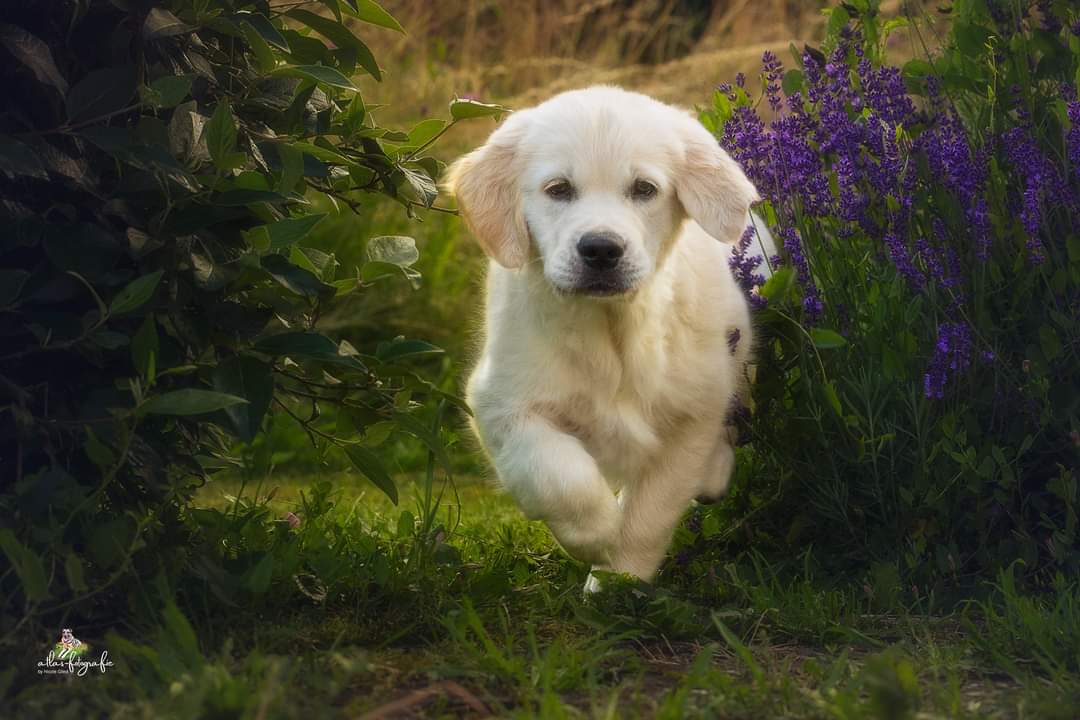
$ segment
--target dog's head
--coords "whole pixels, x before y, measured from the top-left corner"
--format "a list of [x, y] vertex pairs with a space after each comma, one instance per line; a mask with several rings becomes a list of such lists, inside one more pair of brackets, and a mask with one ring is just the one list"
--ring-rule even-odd
[[645, 281], [664, 259], [687, 216], [719, 241], [736, 242], [746, 225], [749, 207], [759, 196], [737, 164], [719, 146], [714, 138], [688, 113], [645, 96], [610, 87], [595, 87], [561, 94], [540, 105], [511, 114], [482, 147], [458, 160], [449, 170], [447, 185], [456, 197], [461, 214], [487, 254], [505, 268], [519, 268], [537, 258], [549, 283], [560, 292], [601, 296], [627, 293]]

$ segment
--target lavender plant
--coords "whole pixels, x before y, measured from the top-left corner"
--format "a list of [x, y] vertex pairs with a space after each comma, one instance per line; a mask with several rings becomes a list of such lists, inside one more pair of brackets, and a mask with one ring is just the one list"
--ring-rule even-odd
[[829, 35], [822, 49], [792, 50], [797, 66], [786, 71], [775, 54], [764, 53], [761, 98], [751, 99], [744, 78], [720, 87], [702, 119], [749, 175], [765, 198], [760, 208], [783, 245], [769, 281], [753, 273], [757, 243], [745, 236], [731, 265], [755, 305], [762, 335], [749, 431], [752, 447], [726, 506], [733, 538], [751, 532], [758, 548], [767, 539], [782, 548], [826, 545], [840, 566], [894, 564], [911, 582], [957, 585], [1022, 557], [1033, 570], [1080, 570], [1077, 517], [1080, 452], [1080, 168], [1080, 9], [1067, 2], [957, 0], [947, 7], [949, 34], [940, 53], [896, 67], [885, 62], [889, 34], [902, 26], [919, 38], [922, 18], [880, 19], [876, 0], [853, 0], [830, 10]]

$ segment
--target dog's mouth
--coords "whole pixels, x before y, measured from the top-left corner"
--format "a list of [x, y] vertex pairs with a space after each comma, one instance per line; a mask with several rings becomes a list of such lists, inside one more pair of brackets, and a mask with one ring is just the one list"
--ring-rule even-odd
[[594, 281], [576, 287], [571, 290], [572, 294], [596, 297], [610, 297], [624, 294], [631, 290], [631, 285], [624, 281], [611, 282], [609, 281]]
[[603, 298], [615, 297], [627, 294], [636, 288], [633, 279], [622, 276], [587, 276], [574, 283], [566, 286], [556, 288], [567, 295]]
[[641, 274], [632, 272], [628, 273], [616, 271], [598, 272], [578, 272], [562, 277], [556, 275], [547, 277], [549, 283], [556, 293], [566, 296], [602, 298], [614, 298], [632, 293], [637, 287], [641, 278]]

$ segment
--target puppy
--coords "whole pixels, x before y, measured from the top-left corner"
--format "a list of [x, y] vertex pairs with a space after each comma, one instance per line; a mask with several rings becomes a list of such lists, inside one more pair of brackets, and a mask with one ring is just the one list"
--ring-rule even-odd
[[[696, 497], [718, 498], [728, 486], [735, 458], [726, 413], [740, 391], [753, 339], [749, 308], [729, 269], [730, 244], [740, 240], [758, 193], [739, 167], [690, 114], [640, 94], [599, 86], [565, 93], [508, 117], [482, 147], [459, 159], [449, 170], [447, 183], [469, 228], [490, 258], [483, 351], [466, 389], [476, 430], [502, 482], [528, 517], [544, 520], [562, 546], [573, 556], [599, 569], [629, 573], [647, 581], [654, 577], [682, 513]], [[592, 576], [586, 590], [599, 587]]]

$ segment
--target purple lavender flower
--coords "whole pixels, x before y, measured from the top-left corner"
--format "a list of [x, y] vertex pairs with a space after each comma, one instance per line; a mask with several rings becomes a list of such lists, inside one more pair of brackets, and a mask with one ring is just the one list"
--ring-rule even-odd
[[955, 379], [970, 367], [972, 358], [972, 348], [973, 344], [971, 327], [961, 322], [947, 322], [940, 325], [934, 351], [924, 378], [924, 392], [926, 397], [932, 399], [940, 399], [944, 397], [944, 390], [949, 381]]
[[864, 60], [859, 63], [859, 73], [865, 97], [865, 103], [881, 120], [891, 125], [896, 125], [908, 121], [915, 113], [914, 105], [908, 96], [900, 70], [894, 67], [883, 67], [872, 70], [868, 60]]
[[987, 159], [973, 150], [960, 120], [954, 113], [946, 112], [940, 117], [936, 126], [922, 135], [918, 142], [926, 156], [932, 173], [944, 187], [956, 196], [964, 206], [974, 203], [981, 193], [987, 176]]
[[1057, 204], [1075, 212], [1078, 202], [1054, 162], [1044, 154], [1026, 126], [1019, 126], [1005, 132], [1002, 137], [1007, 159], [1023, 182], [1023, 189], [1019, 210], [1020, 220], [1028, 236], [1027, 245], [1029, 261], [1037, 265], [1046, 259], [1040, 236], [1040, 231], [1043, 221], [1044, 204]]
[[738, 328], [733, 328], [727, 332], [727, 343], [730, 354], [734, 355], [737, 350], [738, 344], [741, 338], [741, 330]]
[[[749, 224], [732, 251], [728, 262], [734, 277], [753, 308], [762, 309], [767, 305], [767, 300], [754, 291], [765, 283], [765, 277], [756, 271], [763, 258], [761, 255], [754, 255], [749, 253], [751, 244], [756, 236], [755, 227]], [[728, 338], [729, 347], [734, 354], [734, 347], [730, 334]], [[737, 334], [733, 341], [736, 345], [739, 338]]]
[[901, 275], [913, 289], [922, 289], [924, 285], [923, 275], [914, 263], [906, 241], [895, 232], [890, 231], [885, 237], [885, 245], [891, 261]]
[[1071, 123], [1071, 127], [1068, 131], [1066, 138], [1066, 146], [1068, 161], [1073, 173], [1076, 177], [1080, 177], [1080, 101], [1075, 100], [1067, 104], [1067, 115]]
[[970, 232], [975, 241], [976, 257], [981, 261], [987, 260], [989, 256], [992, 238], [988, 208], [986, 198], [979, 197], [972, 206], [965, 208], [965, 215], [970, 227]]
[[787, 252], [796, 271], [796, 275], [802, 286], [804, 295], [803, 302], [804, 312], [808, 321], [813, 324], [821, 317], [824, 307], [820, 297], [820, 292], [813, 280], [803, 249], [802, 242], [797, 230], [791, 227], [785, 227], [780, 232], [784, 247]]
[[780, 92], [781, 88], [780, 84], [783, 72], [782, 64], [773, 52], [767, 50], [763, 53], [762, 58], [763, 69], [765, 80], [765, 90], [767, 99], [774, 113], [779, 111], [781, 104]]

